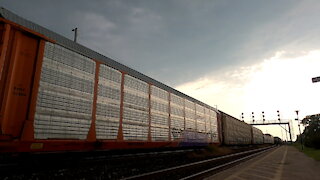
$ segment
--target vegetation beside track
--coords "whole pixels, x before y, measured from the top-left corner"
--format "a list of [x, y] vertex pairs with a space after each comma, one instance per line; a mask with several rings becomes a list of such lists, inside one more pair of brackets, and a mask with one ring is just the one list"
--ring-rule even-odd
[[311, 148], [309, 147], [303, 146], [303, 150], [302, 151], [301, 144], [297, 142], [292, 144], [294, 145], [293, 146], [297, 148], [299, 151], [304, 153], [308, 156], [318, 161], [320, 161], [320, 149]]

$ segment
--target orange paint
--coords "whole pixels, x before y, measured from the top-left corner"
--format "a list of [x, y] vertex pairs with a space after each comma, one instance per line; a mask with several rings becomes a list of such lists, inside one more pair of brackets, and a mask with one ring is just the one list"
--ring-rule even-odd
[[217, 124], [218, 128], [217, 126], [218, 134], [218, 139], [220, 143], [221, 144], [222, 144], [224, 139], [223, 138], [223, 129], [222, 125], [223, 127], [222, 120], [222, 116], [224, 116], [220, 113], [221, 114], [217, 113]]
[[185, 99], [183, 99], [183, 110], [184, 124], [184, 130], [186, 130], [186, 119], [185, 106]]
[[11, 28], [9, 24], [4, 24], [6, 25], [1, 24], [0, 27], [2, 31], [1, 34], [1, 42], [0, 47], [1, 51], [0, 62], [0, 80], [2, 76], [2, 71], [4, 67], [5, 56], [7, 52], [9, 41], [10, 30]]
[[1, 126], [2, 134], [9, 135], [13, 137], [18, 137], [21, 135], [23, 123], [27, 119], [27, 115], [31, 92], [34, 68], [38, 52], [37, 53], [39, 40], [19, 31], [15, 31], [12, 46], [12, 50], [10, 54], [7, 53], [6, 60], [9, 64], [8, 73], [6, 80], [6, 84], [4, 90], [4, 97], [2, 102], [1, 117]]
[[213, 131], [212, 126], [212, 122], [211, 118], [210, 109], [208, 112], [209, 116], [209, 120], [210, 132], [209, 130], [210, 134], [210, 142], [213, 142], [212, 133]]
[[173, 140], [171, 138], [171, 93], [168, 92], [168, 111], [169, 117], [168, 118], [169, 132], [169, 141]]
[[40, 40], [38, 48], [38, 52], [36, 61], [35, 65], [35, 69], [33, 81], [31, 98], [30, 102], [28, 118], [26, 120], [23, 127], [23, 131], [22, 133], [21, 140], [33, 140], [34, 138], [34, 117], [36, 110], [37, 97], [39, 88], [40, 79], [42, 66], [44, 54], [45, 42], [44, 40]]
[[98, 90], [99, 72], [100, 68], [99, 68], [101, 63], [97, 61], [95, 61], [96, 63], [95, 77], [94, 88], [93, 106], [92, 109], [92, 119], [90, 128], [88, 133], [87, 140], [90, 141], [96, 141], [96, 127], [95, 129], [96, 121], [96, 114], [97, 98]]
[[10, 37], [10, 32], [11, 28], [10, 25], [6, 24], [0, 24], [1, 31], [0, 36], [1, 41], [0, 46], [1, 53], [0, 56], [0, 106], [1, 104], [0, 113], [0, 127], [1, 129], [3, 118], [2, 111], [3, 107], [2, 103], [4, 98], [4, 92], [6, 83], [6, 79], [8, 68], [8, 62], [4, 61], [6, 60], [7, 51], [9, 51], [8, 48], [9, 41]]
[[117, 140], [119, 141], [123, 141], [123, 126], [122, 128], [123, 121], [123, 117], [124, 107], [123, 109], [124, 103], [123, 105], [124, 99], [124, 78], [126, 73], [124, 72], [122, 72], [121, 83], [121, 93], [120, 108], [120, 117], [119, 126]]
[[148, 141], [152, 141], [151, 134], [151, 85], [149, 82], [148, 87], [148, 138], [147, 136]]
[[196, 104], [194, 103], [193, 102], [194, 106], [194, 110], [195, 114], [194, 112], [195, 117], [194, 115], [195, 119], [194, 117], [195, 125], [195, 132], [198, 132], [197, 125], [197, 119], [196, 108]]
[[205, 122], [205, 133], [207, 133], [207, 123], [206, 120], [207, 122], [206, 116], [206, 112], [204, 108], [203, 114], [204, 112]]

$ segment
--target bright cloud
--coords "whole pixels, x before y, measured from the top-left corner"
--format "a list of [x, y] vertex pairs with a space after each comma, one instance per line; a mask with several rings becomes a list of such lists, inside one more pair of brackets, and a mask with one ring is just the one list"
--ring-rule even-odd
[[[245, 115], [245, 121], [251, 122], [251, 112], [255, 112], [255, 121], [262, 121], [261, 112], [264, 111], [267, 120], [277, 120], [277, 115], [276, 111], [279, 110], [281, 115], [281, 119], [286, 120], [292, 120], [296, 118], [295, 109], [300, 111], [300, 118], [312, 114], [319, 113], [320, 101], [320, 83], [312, 83], [311, 80], [312, 77], [320, 76], [320, 50], [305, 52], [301, 52], [293, 54], [291, 52], [281, 51], [276, 53], [273, 57], [264, 60], [260, 63], [245, 67], [239, 67], [229, 70], [222, 74], [211, 74], [196, 81], [180, 85], [175, 88], [212, 106], [217, 105], [219, 109], [235, 117], [240, 118], [242, 111]], [[277, 136], [283, 137], [284, 131], [279, 126], [267, 127], [258, 126], [266, 133], [267, 132]], [[293, 127], [296, 135], [298, 132], [297, 125], [294, 121]]]

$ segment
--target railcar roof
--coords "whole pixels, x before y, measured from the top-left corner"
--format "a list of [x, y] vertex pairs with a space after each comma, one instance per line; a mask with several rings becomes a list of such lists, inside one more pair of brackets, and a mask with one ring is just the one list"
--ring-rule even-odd
[[156, 86], [181, 97], [183, 97], [189, 100], [212, 110], [219, 112], [214, 108], [206, 104], [187, 95], [168, 86], [139, 72], [116, 61], [99, 53], [88, 48], [69, 39], [44, 27], [41, 26], [23, 18], [4, 8], [0, 6], [0, 16], [3, 18], [23, 26], [27, 28], [43, 35], [53, 40], [58, 44], [64, 47], [81, 54], [90, 58], [95, 59], [101, 61], [105, 63], [109, 66], [116, 69], [127, 73], [132, 76]]

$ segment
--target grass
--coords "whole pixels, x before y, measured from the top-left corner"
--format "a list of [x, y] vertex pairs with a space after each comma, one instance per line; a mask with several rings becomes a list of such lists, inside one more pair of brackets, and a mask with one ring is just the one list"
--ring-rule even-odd
[[300, 151], [304, 153], [308, 156], [318, 161], [320, 161], [320, 149], [318, 149], [311, 148], [304, 146], [302, 151], [301, 149], [301, 144], [299, 143], [293, 143], [293, 146], [297, 148]]

